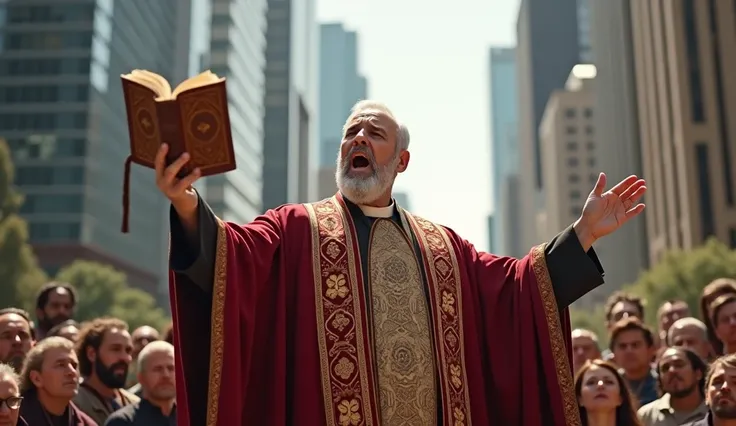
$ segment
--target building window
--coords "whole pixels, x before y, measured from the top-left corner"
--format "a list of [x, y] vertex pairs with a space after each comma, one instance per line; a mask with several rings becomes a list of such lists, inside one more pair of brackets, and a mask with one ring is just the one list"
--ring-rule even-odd
[[595, 167], [596, 163], [596, 161], [594, 157], [590, 157], [589, 159], [588, 157], [588, 165], [591, 167]]
[[577, 134], [577, 128], [574, 126], [568, 126], [567, 125], [566, 132], [568, 135], [572, 135]]
[[569, 157], [567, 162], [569, 167], [574, 167], [578, 166], [579, 162], [578, 158], [576, 157]]
[[594, 134], [594, 127], [592, 126], [586, 126], [586, 133], [587, 135], [591, 135]]
[[578, 200], [581, 198], [581, 194], [579, 190], [571, 190], [569, 195], [571, 200]]
[[80, 223], [30, 223], [30, 238], [32, 242], [70, 241], [78, 239], [80, 234]]
[[686, 46], [688, 66], [688, 75], [690, 90], [692, 120], [697, 123], [701, 123], [705, 121], [705, 111], [703, 103], [703, 97], [701, 75], [700, 62], [696, 24], [695, 0], [684, 0], [683, 12], [686, 42]]
[[593, 114], [593, 112], [592, 108], [585, 108], [584, 113], [585, 118], [592, 118]]
[[568, 181], [571, 183], [578, 183], [580, 180], [580, 176], [577, 174], [573, 174], [575, 173], [568, 175]]
[[567, 108], [565, 112], [565, 116], [568, 118], [574, 118], [576, 115], [576, 110], [573, 108]]
[[568, 143], [567, 141], [567, 150], [570, 151], [577, 151], [578, 147], [578, 146], [577, 142], [573, 141], [569, 141]]
[[576, 218], [580, 216], [582, 212], [582, 207], [578, 206], [573, 206], [570, 208], [570, 212], [571, 216], [576, 217]]
[[588, 141], [586, 144], [588, 150], [591, 151], [595, 149], [595, 143], [592, 141]]
[[701, 224], [702, 238], [704, 240], [715, 234], [714, 217], [711, 189], [709, 178], [709, 169], [708, 148], [707, 143], [700, 143], [696, 144], [696, 160], [699, 195], [699, 204]]

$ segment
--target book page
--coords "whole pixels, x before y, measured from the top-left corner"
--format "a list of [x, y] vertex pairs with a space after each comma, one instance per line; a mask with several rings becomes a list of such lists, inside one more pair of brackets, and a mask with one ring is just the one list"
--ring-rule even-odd
[[175, 88], [171, 96], [172, 99], [174, 99], [180, 94], [188, 90], [192, 89], [206, 86], [218, 83], [224, 81], [225, 79], [219, 77], [215, 74], [208, 70], [196, 76], [191, 78], [184, 81]]
[[131, 73], [120, 76], [127, 80], [135, 82], [148, 88], [154, 92], [158, 98], [167, 98], [171, 97], [171, 88], [169, 83], [161, 76], [155, 73], [145, 70], [133, 70]]

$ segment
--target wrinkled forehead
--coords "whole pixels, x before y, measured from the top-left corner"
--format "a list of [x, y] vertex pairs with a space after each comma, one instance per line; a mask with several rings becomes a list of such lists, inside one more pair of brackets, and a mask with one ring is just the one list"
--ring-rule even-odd
[[344, 126], [344, 132], [357, 125], [364, 125], [368, 124], [374, 127], [380, 128], [389, 132], [396, 132], [398, 125], [393, 115], [383, 110], [370, 108], [371, 109], [363, 109], [353, 112], [348, 118]]

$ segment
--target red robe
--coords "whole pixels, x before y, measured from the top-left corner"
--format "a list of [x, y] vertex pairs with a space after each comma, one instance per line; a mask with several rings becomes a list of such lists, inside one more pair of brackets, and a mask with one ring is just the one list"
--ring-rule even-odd
[[[246, 226], [219, 222], [211, 307], [203, 303], [202, 293], [192, 285], [183, 285], [184, 275], [170, 273], [170, 286], [177, 346], [177, 392], [180, 426], [290, 425], [317, 426], [380, 425], [379, 404], [368, 328], [367, 307], [355, 226], [339, 193], [334, 198], [310, 205], [287, 205], [270, 211]], [[579, 411], [574, 393], [570, 362], [570, 326], [567, 311], [559, 312], [545, 260], [544, 246], [535, 247], [526, 257], [518, 260], [480, 252], [449, 229], [402, 211], [421, 248], [429, 288], [441, 398], [442, 425], [530, 425], [580, 425]]]

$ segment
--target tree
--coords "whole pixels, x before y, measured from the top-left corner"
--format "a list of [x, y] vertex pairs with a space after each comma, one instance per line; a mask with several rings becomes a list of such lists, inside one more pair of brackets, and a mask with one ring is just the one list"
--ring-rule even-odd
[[87, 260], [78, 260], [59, 271], [55, 280], [70, 283], [80, 295], [75, 316], [81, 321], [89, 320], [103, 316], [113, 316], [126, 321], [132, 329], [142, 325], [149, 325], [159, 329], [167, 324], [168, 320], [163, 310], [157, 307], [154, 299], [150, 294], [138, 289], [132, 288], [128, 285], [126, 275], [111, 266]]
[[28, 302], [28, 296], [35, 297], [35, 293], [46, 279], [45, 273], [39, 268], [37, 260], [28, 241], [28, 233], [26, 223], [18, 214], [24, 198], [14, 189], [14, 168], [9, 147], [5, 141], [0, 138], [0, 303], [0, 307], [13, 306], [29, 309]]
[[645, 298], [647, 302], [646, 317], [647, 324], [657, 324], [656, 311], [661, 304], [670, 299], [681, 299], [688, 303], [694, 316], [699, 316], [699, 303], [703, 288], [712, 281], [718, 278], [736, 278], [736, 250], [731, 250], [724, 244], [712, 237], [702, 246], [690, 251], [675, 250], [667, 254], [662, 261], [646, 272], [634, 283], [624, 289]]

